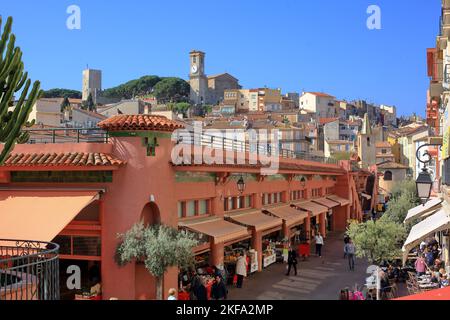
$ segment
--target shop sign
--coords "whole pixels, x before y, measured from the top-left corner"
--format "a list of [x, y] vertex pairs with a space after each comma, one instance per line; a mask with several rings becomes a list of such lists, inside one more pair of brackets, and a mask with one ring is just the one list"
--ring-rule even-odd
[[446, 127], [448, 128], [444, 131], [443, 139], [442, 158], [445, 159], [449, 158], [450, 154], [450, 149], [449, 151], [450, 145], [450, 127]]

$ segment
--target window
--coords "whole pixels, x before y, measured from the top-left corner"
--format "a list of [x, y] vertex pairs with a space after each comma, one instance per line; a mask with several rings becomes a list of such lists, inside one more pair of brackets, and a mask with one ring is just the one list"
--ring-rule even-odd
[[195, 201], [188, 201], [186, 204], [186, 216], [189, 217], [195, 216], [196, 212], [196, 210]]
[[263, 205], [275, 204], [278, 203], [282, 202], [282, 192], [277, 192], [279, 193], [267, 193], [263, 194]]
[[382, 154], [386, 154], [387, 152], [387, 150], [386, 149], [382, 149]]
[[208, 212], [208, 200], [199, 200], [198, 203], [198, 214], [201, 215], [206, 215]]
[[306, 190], [298, 190], [294, 191], [291, 191], [291, 200], [297, 200], [306, 199]]
[[367, 146], [370, 147], [370, 137], [367, 137]]
[[384, 180], [387, 181], [392, 181], [392, 172], [390, 171], [386, 171], [384, 174]]
[[230, 211], [238, 209], [242, 209], [251, 208], [252, 206], [252, 195], [246, 195], [248, 196], [230, 197], [224, 198], [224, 211]]
[[178, 204], [178, 217], [180, 218], [193, 217], [197, 216], [206, 215], [210, 213], [210, 200], [208, 199], [202, 199], [200, 200], [179, 201]]
[[315, 198], [322, 196], [322, 189], [320, 188], [314, 188], [316, 189], [312, 189], [312, 197]]

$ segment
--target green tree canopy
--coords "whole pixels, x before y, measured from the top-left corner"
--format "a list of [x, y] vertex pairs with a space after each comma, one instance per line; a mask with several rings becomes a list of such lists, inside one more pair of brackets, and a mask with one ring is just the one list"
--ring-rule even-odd
[[381, 219], [377, 221], [370, 220], [363, 223], [352, 221], [347, 229], [347, 233], [353, 241], [356, 247], [356, 255], [359, 257], [368, 259], [370, 263], [380, 264], [384, 261], [391, 261], [401, 256], [401, 247], [405, 238], [406, 232], [404, 226], [389, 220]]
[[70, 103], [68, 97], [65, 97], [62, 103], [61, 104], [61, 112], [63, 112], [67, 109], [66, 108], [70, 106]]
[[58, 88], [48, 90], [44, 91], [42, 97], [47, 98], [62, 98], [81, 99], [82, 95], [80, 91], [75, 90]]
[[108, 98], [129, 99], [133, 98], [135, 96], [144, 95], [148, 94], [152, 92], [153, 88], [157, 83], [161, 81], [161, 78], [155, 75], [147, 75], [140, 78], [129, 81], [125, 83], [112, 88], [107, 89], [102, 91], [101, 95]]
[[117, 248], [116, 257], [117, 263], [121, 266], [133, 261], [145, 262], [145, 267], [151, 274], [157, 278], [157, 298], [162, 300], [162, 277], [169, 267], [176, 266], [182, 268], [187, 268], [193, 266], [194, 260], [193, 249], [198, 243], [192, 234], [181, 232], [176, 229], [163, 225], [152, 225], [147, 227], [141, 222], [136, 224], [127, 232], [119, 236], [122, 241]]
[[[17, 142], [22, 143], [26, 141], [29, 137], [28, 133], [21, 131], [24, 126], [30, 126], [34, 124], [34, 120], [28, 123], [28, 118], [33, 106], [38, 98], [42, 95], [39, 81], [35, 81], [30, 92], [31, 81], [28, 77], [28, 73], [24, 71], [24, 64], [22, 61], [22, 52], [20, 48], [15, 46], [15, 35], [11, 33], [12, 23], [12, 17], [8, 17], [0, 39], [0, 143], [4, 143], [4, 147], [0, 155], [0, 165], [4, 163], [14, 146]], [[19, 99], [15, 105], [12, 104], [15, 93], [21, 91]], [[2, 18], [0, 15], [0, 30], [2, 23]]]
[[154, 96], [159, 100], [157, 101], [161, 103], [174, 102], [183, 102], [187, 101], [190, 93], [190, 86], [185, 80], [178, 78], [172, 77], [163, 79], [154, 86], [153, 91]]
[[[415, 207], [420, 204], [420, 200], [417, 196], [416, 192], [415, 181], [409, 179], [400, 182], [395, 185], [392, 191], [391, 199], [388, 203], [388, 207], [386, 211], [383, 215], [381, 219], [389, 220], [399, 224], [403, 224], [409, 210]], [[412, 221], [406, 224], [406, 231], [409, 232], [411, 228], [417, 221]]]

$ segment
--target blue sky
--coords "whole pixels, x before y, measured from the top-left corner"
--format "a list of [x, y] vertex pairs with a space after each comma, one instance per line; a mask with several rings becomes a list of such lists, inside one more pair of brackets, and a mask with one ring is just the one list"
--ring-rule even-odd
[[[424, 115], [428, 82], [426, 71], [426, 48], [435, 46], [441, 0], [259, 0], [166, 0], [128, 1], [85, 0], [38, 0], [30, 1], [17, 0], [0, 2], [0, 15], [14, 17], [13, 30], [24, 53], [24, 62], [32, 78], [41, 80], [44, 89], [59, 87], [81, 90], [81, 71], [88, 65], [103, 70], [103, 87], [107, 88], [146, 74], [187, 78], [189, 70], [188, 52], [194, 48], [206, 52], [206, 72], [210, 74], [229, 72], [239, 79], [244, 87], [267, 87], [282, 88], [284, 92], [323, 91], [344, 99], [365, 99], [377, 103], [396, 105], [400, 114], [418, 113]], [[366, 28], [367, 8], [371, 3], [381, 7], [382, 30], [370, 30]], [[74, 4], [81, 8], [81, 30], [70, 30], [66, 28], [67, 7]]]

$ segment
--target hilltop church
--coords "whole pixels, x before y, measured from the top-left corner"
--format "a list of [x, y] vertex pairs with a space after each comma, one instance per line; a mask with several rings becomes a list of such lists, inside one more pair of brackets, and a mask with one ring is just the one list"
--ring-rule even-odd
[[193, 104], [205, 104], [216, 105], [223, 101], [224, 95], [224, 91], [230, 89], [240, 89], [239, 80], [227, 73], [224, 73], [210, 76], [206, 76], [205, 71], [205, 53], [203, 52], [194, 50], [190, 52], [190, 66], [189, 81], [191, 89], [190, 92], [190, 99]]

